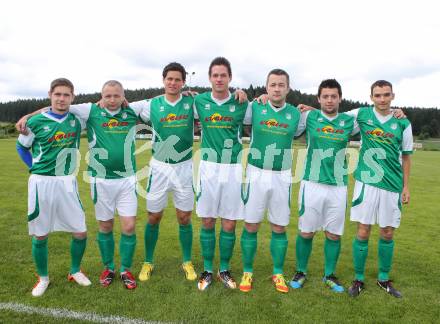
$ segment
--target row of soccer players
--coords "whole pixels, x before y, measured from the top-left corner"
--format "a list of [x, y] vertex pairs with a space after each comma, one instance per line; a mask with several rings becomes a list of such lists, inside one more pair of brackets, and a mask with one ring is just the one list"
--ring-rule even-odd
[[[204, 268], [198, 280], [198, 288], [205, 291], [213, 281], [213, 262], [216, 243], [215, 226], [217, 217], [221, 219], [219, 243], [220, 261], [218, 276], [226, 287], [234, 289], [237, 285], [230, 271], [230, 263], [236, 238], [235, 229], [237, 220], [244, 219], [241, 247], [244, 270], [239, 289], [246, 292], [252, 289], [254, 260], [257, 248], [257, 231], [267, 209], [272, 231], [270, 248], [273, 261], [273, 282], [277, 291], [288, 292], [288, 286], [282, 272], [288, 242], [285, 231], [290, 219], [291, 149], [294, 137], [305, 131], [307, 138], [307, 156], [299, 196], [299, 231], [296, 242], [296, 272], [289, 285], [300, 289], [306, 281], [307, 265], [315, 232], [323, 228], [326, 234], [324, 283], [335, 292], [345, 291], [335, 275], [344, 225], [347, 190], [347, 176], [343, 175], [342, 180], [335, 174], [336, 166], [344, 166], [346, 162], [344, 151], [352, 134], [361, 131], [362, 142], [350, 219], [358, 223], [358, 231], [353, 243], [353, 256], [355, 279], [348, 292], [356, 297], [364, 287], [364, 271], [371, 225], [378, 223], [380, 227], [378, 285], [397, 298], [402, 295], [392, 286], [389, 276], [393, 253], [393, 231], [399, 226], [401, 203], [409, 202], [408, 181], [412, 148], [411, 126], [408, 120], [394, 117], [390, 108], [394, 96], [391, 83], [377, 80], [371, 87], [371, 96], [374, 106], [338, 113], [342, 95], [341, 88], [336, 80], [324, 80], [318, 89], [319, 111], [306, 106], [303, 113], [285, 101], [290, 88], [289, 74], [279, 69], [269, 71], [266, 84], [267, 95], [258, 101], [248, 102], [244, 92], [230, 93], [229, 86], [232, 76], [230, 62], [220, 57], [211, 62], [208, 72], [213, 91], [194, 96], [182, 96], [181, 91], [185, 83], [186, 71], [179, 63], [170, 63], [163, 70], [165, 95], [124, 105], [124, 89], [118, 81], [109, 81], [104, 84], [99, 105], [91, 104], [70, 105], [74, 99], [72, 83], [65, 79], [54, 80], [49, 91], [52, 106], [29, 118], [25, 116], [16, 124], [23, 134], [19, 136], [16, 149], [30, 168], [28, 208], [29, 234], [33, 236], [32, 252], [37, 268], [39, 279], [32, 292], [33, 296], [42, 296], [49, 285], [47, 266], [47, 237], [50, 232], [59, 230], [73, 233], [71, 249], [72, 263], [68, 278], [82, 285], [90, 285], [90, 281], [79, 268], [86, 244], [85, 216], [78, 196], [76, 179], [72, 174], [76, 166], [75, 152], [78, 147], [81, 129], [87, 127], [90, 156], [91, 193], [99, 226], [98, 241], [104, 268], [99, 282], [107, 287], [115, 278], [113, 220], [116, 209], [121, 220], [120, 256], [120, 276], [127, 289], [136, 288], [136, 280], [130, 271], [136, 242], [135, 221], [137, 206], [134, 148], [135, 126], [139, 119], [151, 123], [153, 130], [153, 154], [147, 188], [148, 221], [145, 230], [145, 261], [139, 275], [141, 281], [149, 280], [154, 268], [153, 256], [159, 233], [159, 226], [168, 197], [168, 191], [173, 193], [183, 259], [182, 268], [188, 281], [197, 279], [191, 258], [193, 232], [191, 222], [194, 197], [192, 185], [192, 152], [194, 119], [199, 119], [202, 130], [201, 148], [214, 153], [201, 155], [196, 195], [196, 213], [201, 219], [200, 241]], [[241, 150], [240, 133], [244, 123], [252, 126], [250, 152], [246, 169], [246, 183], [242, 191], [240, 155]]]

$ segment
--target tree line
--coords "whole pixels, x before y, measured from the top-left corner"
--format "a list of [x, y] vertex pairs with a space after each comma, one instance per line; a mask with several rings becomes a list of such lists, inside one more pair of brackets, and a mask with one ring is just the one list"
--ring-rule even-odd
[[[440, 137], [440, 110], [435, 108], [402, 107], [408, 117], [411, 121], [413, 129], [413, 133], [423, 139], [430, 137]], [[49, 99], [24, 99], [4, 103], [0, 103], [0, 122], [7, 122], [14, 123], [23, 116], [36, 110], [50, 105]], [[130, 102], [154, 97], [163, 93], [163, 88], [151, 88], [147, 89], [125, 90], [126, 99]], [[316, 95], [306, 94], [296, 90], [291, 90], [287, 97], [287, 102], [296, 105], [303, 103], [315, 107], [319, 107]], [[340, 108], [341, 112], [361, 107], [371, 105], [365, 102], [347, 100], [343, 99]], [[100, 93], [92, 93], [90, 94], [81, 94], [76, 96], [74, 103], [97, 102], [100, 98]], [[247, 93], [249, 98], [255, 98], [262, 94], [266, 93], [265, 86], [258, 86], [254, 87], [250, 84], [250, 88], [242, 89]], [[193, 87], [192, 90], [199, 92], [211, 91], [209, 87]]]

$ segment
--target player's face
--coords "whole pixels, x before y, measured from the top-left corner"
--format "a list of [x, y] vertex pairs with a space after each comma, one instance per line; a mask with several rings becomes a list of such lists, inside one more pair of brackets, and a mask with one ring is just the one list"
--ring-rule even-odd
[[217, 93], [224, 94], [229, 91], [229, 84], [231, 80], [231, 77], [229, 76], [227, 67], [223, 65], [214, 65], [211, 69], [211, 75], [209, 76], [209, 80], [212, 86], [212, 88], [213, 92]]
[[104, 102], [104, 106], [111, 111], [116, 110], [120, 108], [125, 98], [124, 91], [119, 85], [107, 85], [103, 88], [102, 93], [102, 98]]
[[377, 109], [381, 111], [386, 111], [390, 109], [392, 100], [394, 100], [394, 94], [390, 86], [386, 86], [382, 87], [376, 86], [375, 88], [374, 86], [372, 93], [370, 97], [374, 104], [376, 108]]
[[321, 110], [328, 115], [332, 115], [338, 112], [339, 106], [342, 100], [340, 96], [337, 88], [322, 88], [321, 91], [320, 95], [318, 98], [319, 104], [320, 102]]
[[49, 93], [49, 97], [51, 101], [51, 105], [53, 113], [63, 114], [67, 112], [68, 112], [70, 106], [73, 101], [74, 97], [74, 95], [69, 87], [65, 86], [57, 86], [50, 92]]
[[271, 103], [276, 106], [280, 106], [284, 104], [288, 93], [290, 89], [287, 81], [287, 77], [284, 75], [278, 75], [272, 74], [269, 75], [266, 87], [268, 97]]
[[168, 71], [166, 76], [163, 80], [164, 87], [165, 89], [165, 93], [171, 95], [178, 95], [183, 87], [185, 83], [183, 80], [181, 72], [177, 71]]

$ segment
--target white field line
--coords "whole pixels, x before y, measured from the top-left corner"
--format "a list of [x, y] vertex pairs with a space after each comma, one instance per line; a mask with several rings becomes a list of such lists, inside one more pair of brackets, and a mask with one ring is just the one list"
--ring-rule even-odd
[[14, 303], [0, 303], [0, 310], [7, 310], [18, 313], [37, 314], [49, 317], [60, 319], [72, 319], [84, 321], [88, 321], [98, 323], [113, 323], [136, 324], [156, 324], [163, 323], [165, 322], [151, 321], [145, 321], [141, 319], [136, 319], [113, 315], [109, 316], [101, 315], [91, 312], [81, 312], [60, 308], [44, 308], [29, 306], [24, 304]]

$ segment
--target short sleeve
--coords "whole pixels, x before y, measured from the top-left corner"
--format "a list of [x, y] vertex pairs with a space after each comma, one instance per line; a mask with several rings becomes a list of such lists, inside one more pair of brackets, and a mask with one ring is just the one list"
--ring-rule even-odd
[[252, 102], [249, 102], [247, 106], [245, 116], [243, 122], [243, 124], [247, 125], [251, 125], [252, 123]]
[[150, 119], [150, 113], [151, 101], [149, 100], [140, 100], [142, 101], [138, 101], [130, 103], [129, 102], [129, 107], [135, 111], [136, 115], [140, 117], [144, 122], [148, 122]]
[[404, 155], [408, 155], [413, 153], [413, 139], [412, 128], [410, 123], [409, 122], [406, 128], [405, 128], [403, 132], [402, 147], [402, 154]]
[[27, 135], [20, 134], [17, 141], [22, 146], [26, 148], [30, 148], [32, 146], [35, 136], [33, 132], [28, 127], [26, 128], [28, 133]]
[[81, 124], [85, 124], [89, 118], [92, 105], [92, 103], [85, 103], [81, 104], [71, 105], [69, 109], [69, 112], [76, 116], [81, 122]]
[[299, 136], [305, 131], [306, 127], [308, 114], [311, 112], [309, 111], [304, 111], [306, 112], [302, 112], [300, 118], [297, 130], [295, 134], [296, 137]]

